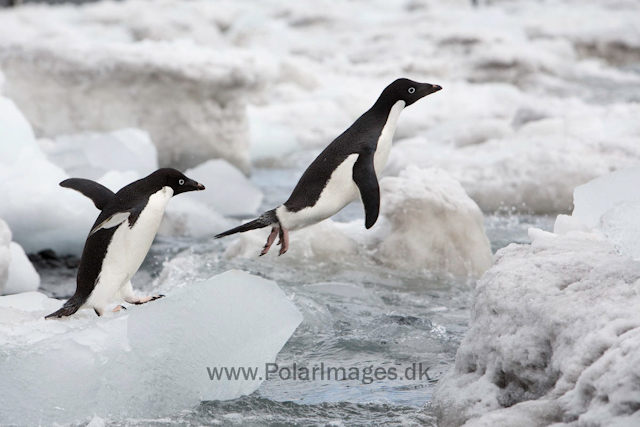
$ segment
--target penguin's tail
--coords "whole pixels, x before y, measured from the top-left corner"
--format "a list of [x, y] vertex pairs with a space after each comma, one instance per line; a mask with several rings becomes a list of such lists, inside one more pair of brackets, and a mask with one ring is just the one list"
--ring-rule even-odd
[[76, 313], [82, 306], [86, 302], [86, 298], [78, 295], [79, 294], [74, 294], [63, 306], [63, 307], [55, 312], [50, 314], [45, 317], [45, 319], [52, 318], [59, 318], [72, 315]]
[[264, 228], [279, 222], [276, 214], [274, 209], [264, 213], [258, 218], [252, 221], [246, 223], [234, 228], [219, 234], [214, 237], [217, 239], [231, 235], [257, 229]]

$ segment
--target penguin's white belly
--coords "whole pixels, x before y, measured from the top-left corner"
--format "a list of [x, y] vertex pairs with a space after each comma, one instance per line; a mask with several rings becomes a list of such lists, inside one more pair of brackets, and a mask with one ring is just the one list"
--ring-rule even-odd
[[147, 204], [139, 216], [133, 227], [129, 227], [129, 221], [125, 220], [116, 230], [108, 247], [99, 277], [95, 287], [84, 306], [101, 309], [113, 301], [119, 290], [128, 283], [131, 278], [139, 269], [147, 254], [156, 235], [166, 207], [173, 194], [173, 189], [164, 186], [163, 189], [153, 194], [149, 199]]
[[396, 102], [392, 108], [378, 140], [375, 154], [374, 155], [374, 167], [377, 175], [379, 174], [387, 163], [390, 153], [393, 137], [399, 116], [407, 103], [401, 100]]
[[351, 154], [335, 169], [326, 185], [321, 193], [319, 198], [314, 205], [295, 212], [288, 211], [286, 207], [282, 205], [276, 209], [277, 216], [282, 226], [288, 230], [297, 230], [319, 222], [332, 216], [338, 212], [358, 197], [359, 191], [357, 186], [353, 180], [353, 167], [359, 155], [357, 154]]

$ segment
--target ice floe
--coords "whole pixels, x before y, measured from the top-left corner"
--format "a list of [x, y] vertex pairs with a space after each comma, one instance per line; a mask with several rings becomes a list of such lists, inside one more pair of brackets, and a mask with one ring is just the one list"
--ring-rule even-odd
[[[160, 300], [122, 312], [99, 317], [87, 309], [65, 320], [44, 320], [43, 316], [59, 307], [62, 302], [34, 292], [0, 298], [0, 373], [3, 383], [0, 393], [0, 419], [11, 424], [83, 423], [97, 416], [113, 419], [159, 417], [196, 406], [203, 400], [226, 400], [252, 393], [263, 381], [265, 364], [272, 362], [302, 320], [302, 316], [276, 283], [239, 271], [230, 271], [202, 282], [176, 290]], [[258, 368], [256, 379], [211, 379], [210, 371], [225, 367]]]

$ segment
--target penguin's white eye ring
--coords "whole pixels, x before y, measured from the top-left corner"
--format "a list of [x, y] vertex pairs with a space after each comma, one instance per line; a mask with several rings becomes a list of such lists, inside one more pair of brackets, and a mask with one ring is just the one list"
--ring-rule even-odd
[[414, 87], [410, 87], [408, 90], [409, 93], [412, 94], [415, 92], [415, 88]]
[[179, 182], [179, 185], [184, 185], [185, 182], [184, 179], [181, 179], [177, 182]]

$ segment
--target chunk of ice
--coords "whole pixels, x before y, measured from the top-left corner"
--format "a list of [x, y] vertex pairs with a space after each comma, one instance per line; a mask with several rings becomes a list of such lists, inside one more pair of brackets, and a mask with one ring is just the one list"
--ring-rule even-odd
[[2, 294], [8, 279], [9, 273], [9, 269], [11, 261], [11, 252], [10, 248], [11, 238], [11, 232], [7, 224], [0, 218], [0, 295]]
[[574, 208], [572, 216], [581, 221], [588, 226], [594, 228], [598, 226], [600, 219], [606, 212], [617, 204], [624, 201], [640, 200], [640, 167], [621, 170], [614, 172], [593, 180], [583, 185], [576, 187], [574, 191]]
[[36, 291], [40, 285], [40, 276], [19, 244], [15, 242], [11, 242], [10, 246], [11, 256], [11, 263], [9, 267], [9, 272], [8, 279], [4, 291], [4, 295], [16, 294], [19, 293]]
[[[266, 363], [271, 363], [302, 320], [301, 314], [276, 283], [239, 271], [231, 271], [177, 290], [163, 299], [116, 314], [98, 317], [88, 310], [83, 310], [73, 317], [61, 320], [44, 320], [43, 317], [62, 303], [35, 292], [0, 298], [0, 376], [2, 383], [0, 390], [0, 419], [9, 424], [86, 423], [96, 416], [112, 419], [130, 417], [158, 417], [195, 406], [204, 400], [227, 400], [251, 393], [264, 381]], [[209, 368], [257, 368], [256, 379], [210, 379]]]

